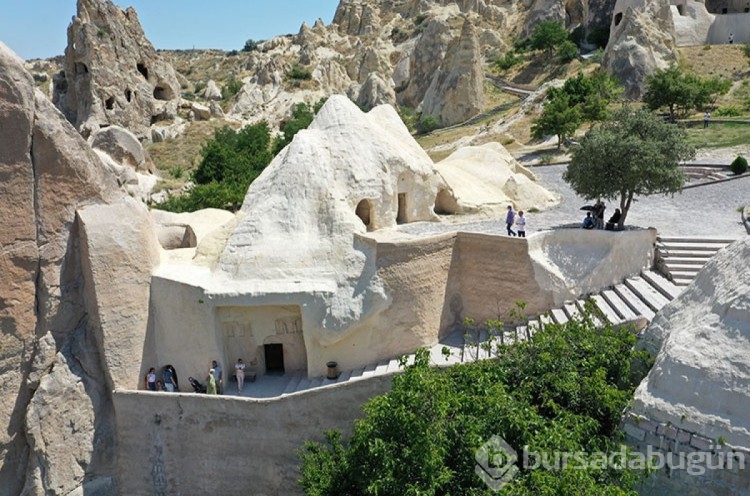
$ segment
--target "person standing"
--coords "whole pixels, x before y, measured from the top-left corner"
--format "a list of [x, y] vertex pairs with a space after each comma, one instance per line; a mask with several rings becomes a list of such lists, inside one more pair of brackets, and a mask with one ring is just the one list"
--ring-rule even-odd
[[516, 233], [512, 230], [515, 220], [516, 214], [513, 210], [512, 205], [508, 205], [507, 209], [506, 220], [506, 224], [507, 232], [508, 236], [516, 236]]
[[150, 391], [156, 391], [156, 382], [157, 380], [156, 375], [156, 371], [154, 367], [151, 367], [145, 377], [146, 389]]
[[212, 360], [212, 366], [213, 374], [215, 379], [217, 394], [223, 394], [223, 373], [221, 365], [215, 360]]
[[526, 224], [526, 219], [523, 211], [519, 211], [515, 221], [515, 225], [517, 226], [517, 233], [518, 237], [525, 238]]
[[242, 359], [238, 358], [237, 362], [235, 365], [235, 373], [237, 381], [238, 393], [241, 393], [243, 389], [245, 374], [245, 365]]
[[215, 371], [213, 368], [209, 370], [207, 390], [206, 389], [207, 394], [217, 394], [217, 385], [215, 377]]
[[703, 128], [705, 129], [708, 127], [710, 119], [710, 112], [708, 111], [706, 111], [703, 118]]
[[728, 42], [729, 44], [733, 44], [734, 37], [733, 33], [730, 33], [728, 38]]
[[166, 365], [164, 371], [163, 376], [164, 380], [164, 384], [166, 391], [171, 392], [175, 392], [176, 388], [176, 384], [174, 375], [173, 370], [171, 365]]

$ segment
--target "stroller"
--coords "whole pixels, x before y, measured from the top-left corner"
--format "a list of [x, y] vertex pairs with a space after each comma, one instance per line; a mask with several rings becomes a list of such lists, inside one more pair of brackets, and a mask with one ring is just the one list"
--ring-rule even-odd
[[207, 393], [207, 388], [197, 380], [193, 377], [189, 377], [189, 381], [194, 390], [195, 393], [203, 393], [203, 394]]

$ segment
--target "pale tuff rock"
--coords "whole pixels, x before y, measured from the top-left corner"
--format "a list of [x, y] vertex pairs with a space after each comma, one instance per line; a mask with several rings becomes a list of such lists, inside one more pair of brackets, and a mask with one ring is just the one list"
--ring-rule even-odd
[[222, 96], [221, 91], [216, 82], [212, 80], [209, 80], [205, 87], [203, 91], [203, 97], [207, 100], [221, 100]]
[[561, 1], [557, 0], [552, 1], [548, 0], [534, 0], [525, 19], [523, 27], [520, 34], [520, 38], [526, 38], [532, 35], [538, 23], [545, 21], [562, 21], [566, 20], [565, 4]]
[[516, 210], [533, 208], [544, 209], [560, 202], [554, 195], [537, 184], [533, 173], [519, 164], [499, 143], [493, 142], [484, 145], [461, 148], [435, 166], [452, 192], [457, 202], [457, 213], [485, 212], [502, 215], [509, 205], [513, 205]]
[[608, 71], [622, 82], [628, 97], [637, 98], [644, 92], [645, 79], [657, 69], [663, 69], [677, 61], [677, 55], [674, 36], [674, 26], [671, 15], [669, 0], [646, 1], [642, 0], [617, 0], [610, 30], [610, 39], [605, 51], [604, 64]]
[[480, 113], [484, 106], [484, 95], [483, 91], [484, 75], [476, 30], [468, 19], [464, 24], [460, 37], [449, 46], [440, 69], [433, 79], [422, 104], [422, 116], [434, 116], [444, 127], [462, 122]]
[[[349, 100], [341, 96], [331, 96], [309, 128], [298, 133], [291, 144], [276, 157], [249, 189], [242, 208], [244, 217], [221, 256], [221, 270], [235, 278], [273, 278], [277, 276], [292, 277], [296, 274], [340, 274], [339, 278], [358, 271], [355, 254], [342, 256], [352, 248], [352, 233], [395, 226], [398, 215], [400, 221], [433, 220], [437, 218], [432, 210], [437, 191], [442, 181], [436, 173], [432, 162], [411, 136], [392, 107], [380, 105], [365, 115]], [[360, 211], [366, 206], [368, 225], [356, 214], [359, 205]], [[399, 213], [398, 193], [409, 194]], [[336, 267], [344, 262], [355, 266]]]
[[373, 72], [367, 78], [359, 91], [359, 95], [356, 100], [357, 105], [363, 109], [369, 109], [382, 104], [393, 104], [395, 101], [395, 92], [391, 85], [382, 79], [377, 73]]
[[438, 19], [425, 20], [426, 26], [417, 41], [409, 61], [408, 76], [408, 85], [404, 91], [398, 93], [397, 97], [400, 104], [416, 108], [422, 101], [430, 85], [433, 76], [440, 67], [448, 47], [453, 37], [450, 27], [446, 21]]
[[653, 368], [635, 392], [635, 401], [632, 408], [633, 413], [717, 440], [723, 438], [728, 445], [748, 450], [750, 446], [750, 433], [748, 415], [750, 411], [750, 397], [747, 393], [747, 385], [750, 381], [750, 292], [747, 285], [750, 280], [750, 236], [739, 240], [721, 251], [708, 262], [688, 288], [659, 313], [645, 332], [641, 345], [652, 353], [658, 352]]
[[178, 248], [195, 247], [203, 241], [205, 237], [215, 230], [234, 220], [235, 215], [227, 211], [216, 209], [205, 209], [194, 212], [175, 213], [153, 209], [151, 213], [156, 226], [159, 241], [163, 248], [168, 250]]
[[96, 477], [108, 471], [112, 460], [106, 425], [112, 419], [105, 406], [108, 400], [96, 348], [86, 328], [86, 309], [75, 211], [86, 205], [113, 202], [125, 195], [96, 154], [42, 93], [33, 89], [33, 82], [19, 58], [0, 43], [0, 122], [11, 123], [0, 136], [0, 210], [4, 219], [0, 242], [4, 256], [0, 258], [0, 334], [2, 380], [0, 384], [0, 424], [6, 426], [0, 434], [0, 451], [5, 477], [0, 485], [0, 495], [35, 494], [67, 494], [88, 477]]
[[136, 137], [128, 130], [119, 126], [108, 126], [108, 127], [95, 131], [88, 140], [91, 147], [105, 153], [116, 162], [122, 166], [128, 167], [135, 171], [143, 173], [155, 173], [155, 167], [148, 154]]
[[379, 9], [370, 2], [354, 1], [356, 2], [341, 2], [338, 7], [334, 16], [333, 22], [337, 27], [340, 34], [351, 35], [365, 35], [373, 33], [377, 31], [380, 23], [379, 18]]
[[155, 115], [173, 119], [176, 114], [169, 112], [165, 116], [165, 103], [180, 98], [180, 87], [173, 68], [158, 55], [144, 34], [134, 9], [122, 10], [108, 0], [77, 0], [77, 13], [68, 28], [68, 44], [65, 55], [64, 76], [59, 78], [55, 87], [54, 102], [85, 138], [101, 127], [113, 124], [128, 128], [140, 139], [147, 141], [152, 137], [149, 128]]

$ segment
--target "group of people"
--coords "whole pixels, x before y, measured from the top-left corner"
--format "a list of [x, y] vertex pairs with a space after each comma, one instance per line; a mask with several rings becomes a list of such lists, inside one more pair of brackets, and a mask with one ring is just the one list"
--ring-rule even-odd
[[[506, 225], [508, 236], [516, 236], [525, 238], [526, 226], [526, 219], [522, 210], [517, 213], [514, 211], [512, 205], [507, 206]], [[511, 228], [516, 227], [516, 232]]]
[[[155, 391], [178, 392], [179, 390], [177, 373], [174, 367], [170, 364], [163, 366], [162, 373], [162, 377], [159, 378], [155, 367], [151, 367], [145, 377], [145, 382], [146, 390]], [[210, 394], [223, 394], [223, 373], [222, 366], [216, 360], [212, 360], [207, 379], [206, 393]], [[245, 372], [245, 365], [242, 358], [238, 358], [237, 362], [234, 366], [238, 393], [242, 392], [244, 386]]]
[[146, 389], [150, 391], [160, 391], [175, 392], [179, 391], [177, 374], [175, 368], [170, 364], [163, 366], [162, 379], [158, 378], [155, 367], [151, 367], [145, 377], [145, 381]]
[[614, 230], [619, 222], [621, 217], [621, 212], [619, 208], [615, 209], [614, 214], [610, 217], [605, 226], [604, 219], [604, 214], [606, 207], [603, 201], [597, 200], [594, 206], [587, 213], [582, 223], [582, 228], [587, 229], [601, 229]]
[[[209, 394], [223, 394], [224, 390], [223, 385], [223, 370], [220, 364], [215, 360], [213, 360], [209, 372], [207, 380], [208, 381], [207, 392]], [[238, 394], [242, 393], [244, 386], [245, 372], [246, 366], [242, 358], [238, 358], [234, 366], [237, 385], [237, 390]]]

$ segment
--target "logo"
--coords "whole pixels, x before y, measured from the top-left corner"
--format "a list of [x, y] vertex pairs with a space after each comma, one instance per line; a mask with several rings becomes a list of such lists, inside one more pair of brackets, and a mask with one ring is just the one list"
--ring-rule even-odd
[[517, 452], [501, 437], [497, 435], [493, 435], [490, 439], [477, 450], [475, 454], [475, 472], [486, 484], [492, 491], [497, 491], [503, 486], [512, 480], [518, 472], [518, 467], [516, 465], [518, 458]]

